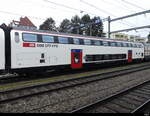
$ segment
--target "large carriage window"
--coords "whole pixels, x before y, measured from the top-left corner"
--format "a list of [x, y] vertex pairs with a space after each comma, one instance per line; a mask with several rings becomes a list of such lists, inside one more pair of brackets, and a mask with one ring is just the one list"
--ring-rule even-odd
[[87, 45], [91, 45], [91, 43], [92, 45], [91, 40], [84, 40], [84, 44]]
[[117, 42], [117, 46], [120, 47], [122, 47], [122, 43], [121, 42]]
[[99, 46], [101, 45], [100, 41], [96, 40], [94, 40], [93, 43], [94, 45]]
[[131, 47], [134, 47], [133, 43], [132, 45], [131, 43]]
[[111, 46], [114, 47], [116, 47], [117, 43], [116, 45], [116, 42], [111, 42]]
[[133, 47], [136, 48], [138, 46], [135, 44], [133, 44]]
[[105, 46], [109, 46], [109, 42], [105, 41], [103, 41], [103, 45]]
[[123, 43], [123, 47], [128, 47], [127, 43]]
[[103, 41], [99, 41], [101, 46], [103, 46]]
[[37, 42], [37, 35], [33, 34], [23, 34], [23, 40], [26, 42]]
[[139, 48], [143, 48], [144, 47], [140, 44], [139, 43]]
[[48, 43], [54, 43], [54, 38], [55, 37], [51, 36], [44, 35], [42, 36], [43, 42]]
[[59, 43], [64, 44], [68, 44], [69, 43], [68, 38], [62, 37], [58, 37], [58, 39]]
[[75, 38], [73, 39], [74, 43], [74, 44], [79, 45], [80, 45], [80, 40]]
[[142, 46], [141, 44], [141, 48], [144, 48], [143, 44]]
[[133, 44], [129, 43], [129, 47], [133, 47]]

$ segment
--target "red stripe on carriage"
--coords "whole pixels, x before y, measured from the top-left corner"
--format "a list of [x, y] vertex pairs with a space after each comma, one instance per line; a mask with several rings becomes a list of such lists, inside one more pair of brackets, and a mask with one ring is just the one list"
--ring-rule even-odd
[[23, 43], [23, 47], [35, 47], [35, 43]]

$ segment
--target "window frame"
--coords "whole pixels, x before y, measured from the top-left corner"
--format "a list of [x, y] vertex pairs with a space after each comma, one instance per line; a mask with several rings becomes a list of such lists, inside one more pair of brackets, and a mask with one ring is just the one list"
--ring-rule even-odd
[[[42, 41], [44, 43], [55, 43], [55, 37], [50, 35], [42, 35]], [[47, 36], [52, 37], [53, 37], [53, 42], [47, 42], [43, 41], [45, 39], [43, 37], [45, 36], [49, 37]]]
[[[69, 44], [69, 38], [67, 37], [58, 36], [58, 43], [61, 44]], [[62, 43], [60, 42], [60, 38], [64, 38], [67, 39], [67, 43]]]
[[115, 42], [117, 43], [117, 47], [123, 47], [123, 46], [122, 42]]
[[[101, 41], [97, 40], [93, 40], [93, 45], [96, 46], [101, 46]], [[98, 42], [100, 44], [95, 44]]]
[[[38, 35], [37, 34], [29, 33], [22, 33], [22, 40], [25, 42], [39, 42], [38, 39]], [[36, 41], [26, 41], [24, 37], [25, 34], [32, 35], [36, 36]]]
[[[79, 38], [73, 38], [73, 44], [76, 45], [81, 45], [80, 40]], [[78, 40], [80, 42], [78, 44], [74, 42], [76, 41], [74, 40]]]
[[[83, 41], [84, 41], [84, 45], [86, 45], [91, 46], [92, 44], [92, 40], [88, 39], [84, 39]], [[90, 44], [87, 44], [85, 41], [90, 41]]]
[[110, 42], [110, 46], [113, 47], [117, 47], [117, 42]]
[[[109, 41], [102, 41], [104, 47], [105, 46], [110, 46], [109, 43]], [[107, 43], [107, 45], [104, 44]]]

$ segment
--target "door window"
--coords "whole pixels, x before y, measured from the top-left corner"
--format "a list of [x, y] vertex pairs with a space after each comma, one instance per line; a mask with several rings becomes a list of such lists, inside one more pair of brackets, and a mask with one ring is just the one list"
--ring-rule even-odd
[[75, 64], [79, 64], [80, 62], [80, 54], [79, 53], [75, 53], [74, 56], [74, 60]]

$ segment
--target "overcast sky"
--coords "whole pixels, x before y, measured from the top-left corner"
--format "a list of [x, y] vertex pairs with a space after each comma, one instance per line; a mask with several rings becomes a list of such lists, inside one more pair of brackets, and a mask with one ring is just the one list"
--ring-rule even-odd
[[[150, 0], [1, 0], [0, 11], [0, 23], [4, 23], [8, 24], [13, 20], [18, 20], [22, 16], [28, 16], [35, 25], [38, 26], [43, 23], [43, 22], [46, 18], [51, 17], [56, 21], [57, 27], [63, 19], [66, 18], [70, 19], [75, 15], [83, 16], [84, 14], [88, 14], [92, 17], [96, 16], [100, 16], [102, 19], [111, 16], [112, 19], [115, 18], [122, 16], [128, 15], [133, 13], [140, 12], [145, 10], [149, 10], [150, 6]], [[145, 14], [147, 15], [142, 15], [124, 20], [113, 23], [112, 23], [111, 27], [111, 31], [112, 31], [129, 28], [140, 26], [150, 25], [150, 14]], [[144, 30], [140, 30], [128, 32], [128, 34], [132, 34], [136, 35], [147, 36], [150, 30], [150, 29], [142, 29]], [[105, 31], [107, 31], [107, 21], [105, 24]], [[80, 11], [85, 11], [81, 13]]]

